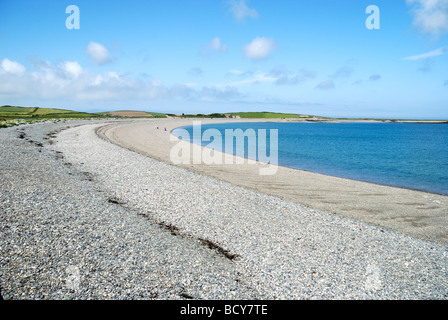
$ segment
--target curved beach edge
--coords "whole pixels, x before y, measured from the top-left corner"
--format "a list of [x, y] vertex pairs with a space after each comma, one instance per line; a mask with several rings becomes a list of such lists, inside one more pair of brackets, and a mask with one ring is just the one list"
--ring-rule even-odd
[[[448, 244], [448, 216], [445, 211], [448, 206], [448, 196], [404, 188], [382, 185], [337, 177], [279, 166], [275, 174], [266, 176], [260, 175], [260, 168], [267, 165], [259, 162], [252, 164], [243, 158], [244, 164], [239, 165], [235, 164], [238, 157], [214, 151], [224, 157], [230, 158], [232, 165], [217, 165], [195, 164], [175, 164], [178, 166], [198, 173], [286, 200], [292, 201], [315, 209], [333, 213], [356, 220], [369, 223], [442, 244]], [[96, 133], [104, 139], [130, 150], [173, 165], [169, 155], [171, 150], [177, 143], [185, 143], [193, 147], [189, 142], [180, 142], [173, 138], [172, 133], [174, 129], [192, 125], [192, 119], [159, 119], [124, 122], [97, 127]], [[246, 122], [280, 122], [276, 120], [255, 119], [250, 121], [244, 120], [213, 119], [201, 120], [201, 124]], [[195, 145], [203, 150], [207, 148]]]
[[[1, 295], [4, 299], [172, 299], [239, 300], [364, 299], [447, 299], [446, 271], [448, 247], [332, 213], [314, 209], [211, 177], [194, 170], [187, 170], [122, 147], [98, 137], [95, 131], [109, 122], [107, 133], [122, 138], [114, 129], [122, 125], [125, 134], [131, 122], [99, 121], [72, 121], [19, 126], [0, 130], [1, 222], [0, 253]], [[158, 136], [169, 140], [169, 132], [159, 131], [142, 137], [143, 145], [138, 145], [139, 139], [129, 139], [140, 148]], [[154, 127], [155, 122], [140, 122], [141, 126]], [[124, 140], [135, 135], [129, 131]], [[244, 166], [238, 174], [246, 174]], [[141, 134], [142, 128], [135, 128]]]

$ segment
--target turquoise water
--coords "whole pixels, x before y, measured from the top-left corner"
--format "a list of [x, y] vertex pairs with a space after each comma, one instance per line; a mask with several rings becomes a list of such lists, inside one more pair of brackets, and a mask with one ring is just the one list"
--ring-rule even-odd
[[[210, 128], [217, 129], [224, 135], [225, 129], [256, 129], [267, 129], [268, 133], [270, 129], [278, 129], [278, 165], [346, 178], [382, 184], [415, 189], [444, 194], [448, 194], [448, 124], [414, 124], [392, 123], [230, 123], [222, 124], [201, 125], [202, 132]], [[210, 141], [192, 141], [207, 146]], [[183, 127], [192, 135], [193, 127]], [[269, 133], [267, 143], [269, 155]]]

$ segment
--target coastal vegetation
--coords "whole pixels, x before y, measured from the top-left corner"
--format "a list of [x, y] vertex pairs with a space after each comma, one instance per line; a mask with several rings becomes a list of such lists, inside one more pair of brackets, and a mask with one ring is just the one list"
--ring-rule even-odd
[[105, 118], [105, 116], [100, 114], [74, 111], [69, 110], [48, 108], [30, 107], [23, 107], [6, 105], [0, 107], [0, 128], [4, 128], [24, 124], [48, 121], [58, 122], [59, 121], [64, 121], [67, 119], [92, 119]]
[[0, 107], [0, 118], [5, 119], [42, 119], [65, 118], [97, 118], [104, 117], [100, 114], [81, 112], [68, 110], [47, 108], [31, 107], [26, 107], [10, 106], [6, 105]]
[[332, 118], [292, 113], [280, 113], [264, 111], [262, 112], [245, 112], [223, 113], [199, 114], [177, 114], [157, 112], [139, 111], [126, 110], [118, 111], [111, 111], [95, 113], [82, 112], [62, 109], [33, 107], [25, 107], [5, 105], [0, 107], [0, 128], [4, 128], [17, 125], [47, 121], [64, 121], [70, 119], [105, 119], [109, 118], [113, 119], [122, 118], [205, 118], [254, 119], [307, 119], [307, 121], [315, 121], [330, 120], [343, 121], [347, 120], [352, 121], [366, 121], [397, 122], [415, 122], [415, 121], [427, 123], [446, 123], [446, 120], [411, 120], [393, 119], [341, 118]]
[[113, 111], [94, 113], [82, 112], [62, 109], [33, 107], [25, 107], [5, 105], [0, 107], [0, 128], [13, 125], [38, 122], [50, 120], [75, 119], [124, 118], [212, 118], [230, 118], [253, 119], [265, 119], [310, 118], [313, 116], [299, 114], [267, 112], [247, 112], [225, 113], [197, 114], [176, 114], [156, 112], [138, 111], [127, 110], [119, 111]]
[[[268, 118], [273, 119], [278, 118], [276, 119], [297, 118], [310, 118], [314, 116], [298, 114], [269, 112], [263, 111], [265, 112], [245, 112], [223, 113], [199, 114], [182, 114], [182, 117], [189, 118], [230, 118], [253, 119], [263, 119]], [[180, 116], [176, 115], [172, 114], [168, 116]]]

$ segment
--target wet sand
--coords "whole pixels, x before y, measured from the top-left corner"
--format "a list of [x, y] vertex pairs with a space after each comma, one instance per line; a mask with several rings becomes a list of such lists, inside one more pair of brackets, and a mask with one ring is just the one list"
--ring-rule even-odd
[[[448, 244], [448, 196], [419, 191], [380, 185], [308, 172], [279, 166], [275, 175], [259, 175], [259, 167], [266, 168], [265, 164], [249, 164], [246, 159], [244, 164], [220, 165], [190, 164], [179, 164], [178, 166], [209, 176], [270, 195], [305, 205], [312, 208], [329, 212], [360, 221], [366, 222], [423, 239], [443, 244]], [[171, 164], [170, 155], [173, 146], [179, 145], [179, 141], [172, 141], [170, 132], [175, 128], [193, 124], [191, 119], [154, 119], [114, 123], [100, 127], [97, 131], [98, 135], [116, 144], [128, 149]], [[202, 123], [249, 122], [271, 121], [279, 122], [279, 120], [253, 119], [232, 120], [226, 119], [201, 119]], [[213, 151], [234, 163], [237, 157]]]

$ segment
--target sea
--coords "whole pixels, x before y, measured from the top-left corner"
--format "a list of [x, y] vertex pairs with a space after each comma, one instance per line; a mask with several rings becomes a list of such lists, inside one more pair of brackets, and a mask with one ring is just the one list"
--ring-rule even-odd
[[[278, 130], [278, 164], [282, 166], [339, 177], [392, 186], [407, 188], [448, 195], [448, 124], [406, 123], [317, 123], [249, 122], [241, 123], [203, 124], [201, 128], [202, 133], [209, 129], [216, 129], [224, 136], [226, 129], [240, 129], [244, 131], [251, 129], [258, 133], [265, 129], [267, 133], [267, 155], [270, 151], [270, 130]], [[193, 126], [182, 127], [190, 133], [190, 141], [205, 146], [209, 145], [211, 141], [193, 140]], [[249, 156], [249, 139], [245, 141], [245, 157]], [[225, 150], [225, 143], [223, 138], [221, 152]], [[174, 130], [174, 135], [180, 131]], [[232, 154], [237, 152], [235, 147]]]

